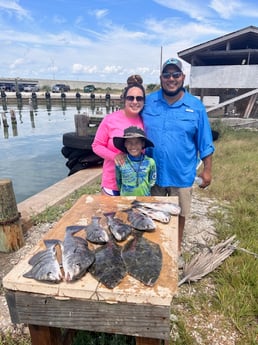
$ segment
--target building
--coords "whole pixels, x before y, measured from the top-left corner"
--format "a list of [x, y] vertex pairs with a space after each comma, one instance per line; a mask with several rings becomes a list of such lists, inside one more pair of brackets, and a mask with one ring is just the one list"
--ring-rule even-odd
[[258, 117], [258, 105], [257, 101], [258, 91], [258, 27], [254, 26], [250, 26], [217, 38], [187, 49], [179, 52], [178, 57], [187, 62], [191, 65], [189, 85], [191, 93], [201, 98], [210, 114], [217, 113], [221, 113], [225, 115], [234, 115], [246, 117]]

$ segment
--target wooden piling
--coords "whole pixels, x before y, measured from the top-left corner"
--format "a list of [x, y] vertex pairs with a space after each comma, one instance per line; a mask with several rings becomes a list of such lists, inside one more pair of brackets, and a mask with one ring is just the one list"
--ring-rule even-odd
[[0, 179], [0, 252], [11, 252], [17, 250], [24, 245], [24, 238], [20, 218], [12, 185], [12, 181], [9, 179]]
[[5, 112], [3, 112], [1, 113], [3, 124], [3, 126], [6, 127], [4, 128], [9, 127], [7, 120], [7, 118]]
[[10, 111], [11, 120], [12, 124], [17, 124], [16, 115], [14, 110], [12, 108]]
[[78, 114], [74, 115], [75, 126], [76, 130], [76, 135], [81, 136], [87, 136], [87, 130], [89, 121], [89, 117], [88, 115], [84, 113], [85, 114]]

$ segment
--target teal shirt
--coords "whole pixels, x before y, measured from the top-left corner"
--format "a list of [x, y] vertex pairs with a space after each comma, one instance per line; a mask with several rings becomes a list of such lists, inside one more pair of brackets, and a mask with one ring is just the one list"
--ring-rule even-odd
[[155, 161], [151, 158], [144, 154], [139, 157], [134, 157], [128, 154], [126, 158], [125, 164], [121, 166], [116, 165], [116, 179], [117, 185], [120, 191], [120, 196], [149, 196], [151, 187], [155, 184], [156, 180], [156, 166]]

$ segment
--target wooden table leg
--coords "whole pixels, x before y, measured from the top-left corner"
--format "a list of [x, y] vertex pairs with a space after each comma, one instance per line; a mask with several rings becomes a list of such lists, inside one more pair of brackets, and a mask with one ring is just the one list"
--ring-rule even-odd
[[29, 329], [31, 338], [31, 341], [32, 345], [62, 345], [62, 336], [61, 331], [59, 328], [49, 327], [47, 326], [29, 325]]
[[161, 345], [162, 340], [158, 339], [149, 338], [141, 337], [136, 337], [136, 345]]

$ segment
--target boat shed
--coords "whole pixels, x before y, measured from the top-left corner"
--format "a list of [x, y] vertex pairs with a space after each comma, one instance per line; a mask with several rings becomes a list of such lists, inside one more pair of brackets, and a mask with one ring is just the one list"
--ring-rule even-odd
[[192, 94], [199, 97], [203, 101], [207, 108], [208, 113], [234, 116], [251, 117], [258, 117], [258, 27], [254, 26], [249, 26], [239, 30], [195, 46], [182, 51], [178, 52], [178, 57], [191, 65], [189, 85]]

